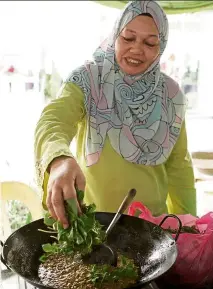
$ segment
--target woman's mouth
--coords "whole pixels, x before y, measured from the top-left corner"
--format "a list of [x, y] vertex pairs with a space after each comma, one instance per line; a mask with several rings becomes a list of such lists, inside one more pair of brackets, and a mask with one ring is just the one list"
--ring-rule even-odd
[[141, 60], [135, 59], [129, 57], [125, 58], [125, 59], [128, 65], [135, 66], [140, 66], [143, 62]]

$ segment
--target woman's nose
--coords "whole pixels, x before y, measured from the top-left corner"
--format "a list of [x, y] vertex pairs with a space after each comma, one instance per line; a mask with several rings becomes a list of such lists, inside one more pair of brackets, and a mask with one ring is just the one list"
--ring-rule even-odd
[[130, 49], [130, 53], [132, 53], [136, 55], [144, 55], [144, 45], [141, 43], [135, 42]]

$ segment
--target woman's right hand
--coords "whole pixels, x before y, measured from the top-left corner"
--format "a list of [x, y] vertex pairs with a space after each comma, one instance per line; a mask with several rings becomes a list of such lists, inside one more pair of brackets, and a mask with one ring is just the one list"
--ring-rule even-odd
[[47, 196], [46, 203], [51, 216], [57, 220], [59, 220], [65, 229], [69, 227], [69, 224], [65, 212], [64, 201], [70, 199], [75, 199], [79, 214], [81, 214], [81, 204], [79, 204], [77, 197], [76, 189], [84, 191], [86, 182], [83, 173], [80, 168], [75, 159], [70, 157], [62, 156], [57, 158], [52, 161], [49, 167], [49, 174], [50, 172], [47, 190]]

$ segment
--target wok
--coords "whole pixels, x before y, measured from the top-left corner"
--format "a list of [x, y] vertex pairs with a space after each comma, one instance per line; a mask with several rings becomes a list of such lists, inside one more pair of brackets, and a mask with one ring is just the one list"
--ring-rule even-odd
[[[122, 215], [118, 223], [113, 229], [108, 237], [107, 242], [113, 249], [118, 249], [127, 256], [133, 257], [138, 264], [140, 269], [140, 280], [135, 284], [129, 288], [140, 288], [149, 283], [163, 274], [174, 264], [177, 256], [177, 250], [176, 243], [181, 227], [181, 221], [174, 215], [170, 215], [166, 216], [159, 226], [139, 218], [126, 215]], [[42, 248], [42, 244], [50, 242], [51, 244], [54, 240], [46, 233], [40, 231], [37, 229], [47, 229], [46, 225], [43, 223], [43, 219], [40, 219], [22, 227], [9, 236], [9, 238], [4, 242], [2, 253], [2, 260], [9, 268], [28, 282], [37, 288], [46, 289], [53, 289], [50, 287], [42, 285], [38, 277], [39, 258], [43, 253]], [[178, 219], [179, 223], [179, 228], [175, 240], [173, 239], [171, 235], [160, 227], [167, 217], [174, 217]], [[112, 220], [115, 214], [111, 213], [97, 212], [96, 215], [96, 219], [106, 228]]]

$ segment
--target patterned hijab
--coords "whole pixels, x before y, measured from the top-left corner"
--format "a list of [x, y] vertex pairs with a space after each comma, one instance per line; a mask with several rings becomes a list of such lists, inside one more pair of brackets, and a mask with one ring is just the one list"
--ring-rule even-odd
[[[167, 44], [168, 30], [168, 20], [162, 8], [154, 1], [130, 1], [125, 8], [116, 23], [112, 33], [108, 38], [94, 53], [94, 61], [88, 61], [82, 66], [72, 72], [66, 82], [71, 82], [76, 84], [83, 90], [85, 97], [85, 106], [88, 118], [85, 154], [87, 167], [97, 163], [107, 138], [108, 138], [114, 150], [122, 157], [126, 160], [133, 163], [147, 165], [158, 165], [164, 163], [168, 158], [177, 140], [185, 113], [185, 99], [176, 82], [164, 74], [160, 72], [160, 67], [159, 60]], [[135, 76], [130, 76], [123, 73], [118, 66], [115, 60], [115, 40], [126, 25], [137, 16], [148, 12], [153, 18], [158, 28], [160, 39], [160, 55], [148, 69], [143, 74]]]

